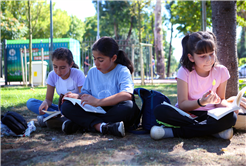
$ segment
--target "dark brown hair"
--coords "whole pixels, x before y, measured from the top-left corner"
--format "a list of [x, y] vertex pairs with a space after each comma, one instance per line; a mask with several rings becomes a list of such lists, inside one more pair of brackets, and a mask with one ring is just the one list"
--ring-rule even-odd
[[133, 73], [134, 69], [134, 68], [131, 61], [129, 59], [124, 51], [120, 50], [119, 51], [119, 47], [117, 43], [113, 38], [107, 37], [102, 37], [95, 42], [92, 47], [92, 51], [97, 51], [104, 55], [109, 57], [111, 58], [115, 55], [117, 55], [117, 58], [115, 62], [116, 64], [120, 64], [126, 66], [130, 71], [130, 73]]
[[189, 34], [188, 34], [182, 39], [182, 43], [183, 51], [182, 56], [180, 60], [181, 65], [191, 71], [193, 70], [194, 62], [191, 62], [188, 57], [188, 54], [190, 54], [194, 57], [194, 53], [199, 54], [207, 53], [210, 52], [215, 51], [215, 64], [218, 63], [218, 60], [216, 55], [217, 51], [217, 40], [215, 36], [212, 32], [206, 31], [198, 31], [200, 32], [196, 32]]
[[[70, 66], [72, 63], [73, 62], [74, 62], [72, 52], [67, 48], [59, 47], [61, 48], [57, 48], [52, 54], [52, 62], [54, 58], [58, 60], [63, 60], [67, 61], [67, 62]], [[79, 66], [77, 64], [73, 63], [73, 64], [72, 68], [76, 68], [79, 69]]]

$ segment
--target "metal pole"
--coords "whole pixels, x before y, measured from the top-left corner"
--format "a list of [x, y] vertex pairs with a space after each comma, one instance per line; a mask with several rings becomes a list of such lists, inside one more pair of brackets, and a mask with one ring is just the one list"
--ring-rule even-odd
[[202, 1], [202, 30], [205, 31], [206, 31], [206, 1]]
[[142, 45], [140, 42], [140, 59], [141, 73], [141, 85], [144, 85], [144, 73], [143, 60], [142, 49]]
[[52, 0], [50, 0], [50, 44], [49, 59], [49, 70], [50, 72], [53, 68], [52, 63], [52, 58], [51, 55], [52, 57], [53, 47], [53, 21], [52, 17], [53, 19], [52, 8]]
[[42, 80], [42, 86], [44, 86], [44, 50], [45, 49], [41, 48], [41, 57], [42, 65], [41, 69], [42, 71], [41, 72], [42, 78], [41, 82]]
[[24, 69], [23, 58], [22, 48], [20, 48], [21, 62], [22, 75], [23, 85], [24, 85], [26, 81], [25, 80], [24, 73], [25, 73]]
[[[134, 44], [132, 44], [132, 53], [131, 60], [134, 68]], [[134, 71], [132, 74], [132, 80], [134, 80]]]
[[33, 83], [32, 70], [32, 31], [31, 16], [31, 7], [30, 0], [28, 2], [28, 6], [29, 22], [29, 84], [32, 88], [33, 87]]
[[[27, 61], [26, 52], [26, 48], [24, 45], [24, 53], [25, 67], [25, 72], [26, 70], [25, 75], [25, 84], [27, 87]], [[30, 61], [29, 64], [30, 66]], [[30, 76], [29, 75], [29, 77], [30, 77]]]
[[97, 41], [100, 37], [99, 32], [99, 0], [97, 0]]
[[151, 66], [150, 70], [151, 74], [151, 83], [153, 86], [153, 70], [152, 57], [152, 48], [153, 47], [149, 46], [149, 52], [150, 56], [149, 54], [150, 60], [150, 65], [151, 63], [150, 67]]
[[7, 85], [7, 76], [8, 78], [7, 71], [7, 64], [8, 66], [7, 61], [7, 41], [5, 38], [4, 43], [4, 50], [3, 48], [4, 54], [4, 65], [5, 79], [5, 85]]
[[[1, 61], [0, 66], [1, 74], [0, 72], [1, 76], [0, 76], [1, 78], [3, 73], [2, 72], [3, 67], [2, 66], [2, 55], [4, 51], [3, 50], [3, 45], [4, 44], [0, 43], [0, 63]], [[1, 36], [1, 35], [0, 34], [0, 36]]]

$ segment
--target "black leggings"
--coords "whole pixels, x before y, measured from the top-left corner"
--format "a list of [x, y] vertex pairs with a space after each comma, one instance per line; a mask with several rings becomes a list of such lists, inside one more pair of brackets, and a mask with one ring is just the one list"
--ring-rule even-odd
[[134, 121], [139, 113], [139, 109], [135, 102], [131, 100], [127, 100], [119, 103], [113, 106], [101, 107], [108, 113], [104, 114], [92, 113], [84, 111], [81, 107], [77, 105], [78, 104], [74, 105], [69, 101], [64, 101], [64, 102], [61, 107], [62, 107], [62, 114], [69, 119], [78, 125], [82, 127], [91, 131], [95, 131], [94, 127], [92, 127], [96, 124], [104, 122], [106, 123], [113, 122], [118, 122], [123, 121], [126, 128], [132, 125]]
[[175, 138], [176, 137], [190, 138], [192, 137], [210, 135], [217, 133], [230, 128], [236, 123], [237, 117], [236, 113], [232, 112], [221, 118], [221, 119], [217, 120], [207, 115], [207, 111], [193, 111], [189, 112], [199, 117], [194, 120], [180, 114], [174, 109], [172, 107], [165, 105], [159, 105], [155, 107], [154, 113], [156, 118], [159, 124], [163, 124], [172, 125], [172, 130]]

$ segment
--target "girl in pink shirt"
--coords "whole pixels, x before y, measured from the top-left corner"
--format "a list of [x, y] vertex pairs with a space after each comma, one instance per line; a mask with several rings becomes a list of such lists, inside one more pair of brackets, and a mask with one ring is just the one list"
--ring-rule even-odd
[[[229, 105], [225, 98], [225, 94], [227, 81], [230, 77], [229, 73], [226, 67], [218, 64], [216, 53], [217, 46], [216, 45], [216, 37], [212, 32], [204, 31], [199, 31], [186, 35], [182, 40], [183, 53], [180, 61], [181, 65], [177, 77], [177, 89], [178, 101], [175, 106], [188, 113], [196, 117], [195, 119], [191, 119], [178, 113], [174, 108], [166, 105], [159, 105], [155, 108], [154, 112], [158, 123], [163, 126], [153, 126], [150, 133], [151, 137], [156, 140], [169, 137], [180, 137], [187, 138], [199, 136], [210, 135], [225, 139], [230, 139], [233, 135], [233, 131], [232, 126], [236, 123], [237, 116], [235, 112], [230, 113], [218, 120], [215, 119], [207, 115], [207, 111], [216, 107], [225, 107]], [[217, 83], [213, 87], [213, 80]]]

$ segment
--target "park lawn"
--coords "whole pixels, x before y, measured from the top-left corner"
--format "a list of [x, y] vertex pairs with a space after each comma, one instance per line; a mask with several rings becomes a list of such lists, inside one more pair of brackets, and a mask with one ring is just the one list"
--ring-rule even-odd
[[[152, 140], [148, 134], [138, 135], [127, 132], [125, 137], [121, 138], [109, 135], [103, 135], [99, 133], [88, 132], [83, 134], [79, 132], [71, 135], [66, 135], [60, 130], [54, 130], [47, 128], [40, 128], [35, 117], [38, 116], [27, 109], [25, 105], [28, 98], [36, 98], [41, 100], [45, 99], [46, 87], [25, 88], [27, 87], [9, 87], [7, 88], [1, 88], [1, 112], [2, 116], [8, 110], [17, 112], [23, 116], [28, 122], [32, 120], [35, 122], [36, 130], [28, 137], [7, 137], [5, 136], [1, 138], [1, 166], [15, 165], [22, 166], [30, 165], [34, 166], [53, 165], [61, 166], [70, 165], [245, 165], [246, 153], [246, 131], [235, 131], [233, 138], [229, 140], [218, 139], [211, 136], [197, 137], [189, 139], [177, 138], [168, 138], [163, 140], [157, 141]], [[157, 85], [135, 86], [135, 88], [142, 87], [159, 91], [169, 97], [173, 105], [176, 103], [177, 93], [176, 84], [161, 84]], [[58, 95], [56, 94], [54, 98], [54, 103], [58, 104]]]
[[[33, 87], [35, 88], [17, 86], [15, 87], [7, 87], [1, 88], [1, 110], [2, 112], [6, 112], [9, 108], [16, 108], [25, 106], [28, 99], [33, 98], [38, 99], [43, 101], [45, 99], [46, 93], [46, 87]], [[140, 87], [145, 88], [151, 90], [151, 89], [159, 91], [166, 95], [166, 96], [170, 98], [171, 102], [172, 103], [176, 103], [176, 96], [177, 92], [176, 88], [176, 84], [166, 84], [162, 85], [158, 84], [159, 85], [146, 85], [142, 86], [138, 85], [134, 87], [136, 88]], [[54, 104], [58, 104], [58, 101], [59, 97], [55, 91], [53, 102]]]

